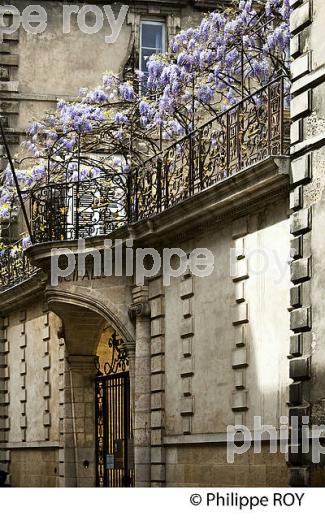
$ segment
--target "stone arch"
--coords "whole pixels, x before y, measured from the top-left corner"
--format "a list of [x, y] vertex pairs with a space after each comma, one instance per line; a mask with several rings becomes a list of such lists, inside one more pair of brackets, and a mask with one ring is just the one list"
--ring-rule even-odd
[[126, 343], [130, 343], [134, 342], [134, 335], [131, 326], [121, 314], [115, 305], [110, 302], [109, 306], [99, 300], [87, 295], [58, 289], [49, 289], [45, 293], [49, 308], [59, 316], [63, 322], [66, 345], [70, 355], [94, 355], [101, 334], [104, 328], [107, 323], [113, 326]]

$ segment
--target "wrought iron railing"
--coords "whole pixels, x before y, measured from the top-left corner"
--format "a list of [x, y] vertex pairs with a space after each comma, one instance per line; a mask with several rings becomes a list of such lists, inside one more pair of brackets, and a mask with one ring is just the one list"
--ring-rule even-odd
[[7, 248], [0, 251], [0, 292], [10, 287], [30, 278], [38, 270], [36, 267], [32, 266], [28, 258], [24, 252], [21, 240]]
[[285, 155], [289, 153], [289, 120], [285, 116], [285, 79], [280, 77], [205, 124], [145, 163], [143, 167], [136, 172], [132, 181], [132, 186], [130, 220], [135, 222], [161, 212], [217, 183], [270, 156]]
[[34, 242], [40, 242], [75, 239], [98, 235], [106, 235], [122, 225], [139, 221], [161, 212], [217, 183], [270, 156], [284, 155], [288, 153], [288, 122], [284, 116], [284, 92], [285, 80], [282, 76], [217, 116], [143, 164], [140, 168], [128, 174], [103, 176], [91, 180], [47, 185], [33, 190], [31, 197], [31, 219]]
[[41, 242], [77, 239], [97, 235], [107, 235], [121, 225], [125, 225], [127, 218], [127, 179], [122, 175], [106, 175], [89, 180], [78, 182], [66, 182], [59, 184], [49, 184], [33, 190], [31, 198], [31, 218], [33, 237], [36, 243]]
[[[289, 154], [289, 119], [286, 115], [286, 99], [285, 78], [281, 77], [275, 80], [206, 123], [144, 163], [140, 168], [127, 174], [112, 174], [78, 182], [53, 183], [34, 189], [31, 194], [31, 223], [33, 238], [35, 243], [69, 240], [107, 234], [126, 224], [137, 222], [166, 210], [171, 207], [236, 174], [248, 167], [268, 157], [285, 155]], [[0, 285], [3, 289], [28, 277], [33, 271], [22, 251], [14, 255], [9, 251], [5, 251], [0, 258]]]

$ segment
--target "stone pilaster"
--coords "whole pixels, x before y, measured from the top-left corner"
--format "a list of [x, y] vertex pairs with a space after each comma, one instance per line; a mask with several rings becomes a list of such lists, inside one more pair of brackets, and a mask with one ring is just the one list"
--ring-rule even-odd
[[[132, 368], [130, 362], [131, 374], [130, 372], [131, 388], [134, 406], [134, 449], [135, 471], [135, 486], [140, 487], [146, 487], [150, 486], [150, 307], [148, 301], [148, 287], [135, 287], [132, 292], [134, 302], [129, 311], [130, 317], [136, 321], [135, 344], [134, 375], [132, 373]], [[133, 380], [133, 389], [132, 386], [132, 378]]]
[[182, 417], [182, 422], [183, 434], [191, 434], [192, 430], [192, 418], [194, 414], [194, 398], [192, 390], [192, 380], [194, 373], [194, 354], [193, 350], [194, 334], [193, 298], [194, 294], [194, 279], [191, 273], [187, 272], [182, 278], [180, 282], [180, 293], [182, 313], [182, 320], [180, 337], [181, 349], [182, 349], [180, 363], [180, 374], [182, 385], [182, 391], [180, 407], [180, 413]]
[[26, 379], [27, 371], [26, 350], [27, 346], [26, 323], [26, 318], [27, 318], [25, 310], [20, 310], [20, 326], [21, 328], [19, 341], [20, 353], [20, 417], [21, 439], [22, 441], [26, 441], [27, 425], [27, 390]]
[[151, 322], [150, 326], [151, 344], [151, 397], [150, 401], [151, 415], [151, 487], [157, 487], [164, 486], [166, 477], [165, 454], [165, 450], [163, 442], [165, 431], [165, 299], [162, 275], [149, 280], [149, 298], [151, 309]]
[[64, 454], [60, 454], [60, 462], [64, 464], [64, 481], [66, 487], [94, 487], [96, 474], [95, 437], [95, 396], [94, 383], [96, 374], [95, 361], [95, 356], [89, 355], [68, 355], [65, 365], [66, 370], [64, 376], [64, 418], [62, 422], [62, 430], [61, 434], [63, 437]]
[[245, 237], [248, 233], [247, 218], [244, 217], [233, 222], [232, 237], [234, 241], [234, 247], [232, 257], [232, 278], [235, 290], [235, 300], [232, 310], [232, 322], [234, 327], [235, 339], [232, 354], [232, 367], [234, 375], [234, 389], [232, 399], [232, 407], [234, 414], [234, 425], [245, 425], [246, 421], [245, 412], [248, 408], [248, 399], [246, 383], [246, 368], [248, 365], [247, 325], [249, 321], [248, 304], [245, 289], [246, 280], [249, 278], [246, 251]]
[[59, 365], [58, 369], [59, 379], [59, 440], [60, 444], [59, 453], [59, 487], [65, 487], [65, 459], [66, 461], [65, 452], [65, 412], [66, 414], [65, 400], [66, 390], [68, 394], [68, 389], [65, 388], [66, 382], [65, 374], [68, 372], [66, 357], [66, 351], [65, 340], [63, 336], [63, 329], [60, 330], [59, 337]]
[[43, 341], [43, 391], [44, 407], [43, 416], [44, 436], [44, 440], [49, 440], [50, 438], [51, 415], [50, 410], [50, 402], [51, 392], [50, 377], [51, 361], [49, 349], [50, 347], [50, 333], [49, 312], [46, 310], [43, 315], [44, 325], [42, 337]]
[[[9, 369], [7, 356], [9, 352], [9, 344], [7, 340], [7, 334], [8, 318], [0, 318], [0, 470], [5, 471], [9, 474], [10, 451], [3, 447], [8, 440], [8, 435], [10, 426], [9, 411], [9, 396], [8, 389]], [[9, 483], [9, 479], [7, 477], [7, 483]]]
[[313, 152], [309, 152], [311, 146], [307, 144], [309, 120], [313, 110], [314, 84], [309, 79], [313, 69], [311, 49], [308, 44], [308, 36], [312, 19], [312, 0], [303, 1], [291, 0], [292, 9], [291, 22], [292, 37], [291, 42], [292, 67], [291, 136], [291, 183], [290, 208], [292, 212], [290, 220], [291, 244], [291, 277], [292, 287], [290, 293], [290, 326], [292, 333], [290, 340], [290, 378], [293, 382], [288, 386], [289, 425], [296, 430], [289, 443], [288, 463], [289, 467], [289, 484], [293, 486], [304, 486], [309, 484], [310, 470], [307, 457], [303, 454], [301, 433], [304, 422], [310, 416], [309, 389], [308, 391], [311, 366], [312, 322], [311, 287], [312, 267], [311, 233], [312, 227], [312, 200], [305, 194], [312, 179]]

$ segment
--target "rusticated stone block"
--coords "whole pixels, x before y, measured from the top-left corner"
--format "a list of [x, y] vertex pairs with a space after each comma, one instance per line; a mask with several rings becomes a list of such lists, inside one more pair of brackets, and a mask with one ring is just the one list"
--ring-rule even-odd
[[241, 303], [245, 301], [245, 286], [244, 282], [240, 282], [235, 284], [235, 298], [237, 303]]
[[19, 89], [19, 85], [18, 81], [0, 81], [0, 92], [18, 92]]
[[18, 102], [5, 100], [1, 100], [0, 103], [0, 111], [5, 114], [18, 114], [19, 112], [19, 106]]
[[165, 390], [164, 389], [164, 376], [161, 372], [160, 374], [155, 374], [151, 376], [151, 390], [152, 392]]
[[165, 312], [164, 305], [164, 298], [162, 297], [159, 297], [152, 299], [150, 303], [151, 309], [151, 318], [157, 318], [163, 316], [164, 316]]
[[20, 426], [22, 429], [26, 429], [27, 427], [27, 417], [25, 416], [20, 416]]
[[27, 400], [27, 390], [25, 388], [20, 390], [20, 402], [26, 402]]
[[151, 410], [159, 410], [164, 409], [165, 405], [165, 399], [164, 392], [162, 391], [160, 392], [156, 392], [151, 394]]
[[243, 369], [239, 369], [234, 372], [235, 385], [236, 389], [244, 389], [245, 387], [245, 370]]
[[296, 235], [305, 233], [311, 230], [311, 213], [310, 209], [302, 209], [296, 212], [291, 216], [290, 221], [290, 230], [291, 234]]
[[50, 339], [50, 328], [49, 326], [45, 326], [43, 329], [43, 332], [42, 337], [44, 341]]
[[295, 382], [289, 385], [289, 402], [293, 404], [301, 404], [302, 400], [302, 383], [300, 382]]
[[0, 53], [10, 53], [10, 45], [7, 43], [0, 43]]
[[243, 259], [245, 256], [245, 238], [243, 237], [239, 237], [241, 238], [235, 239], [235, 243], [236, 259], [239, 260]]
[[151, 373], [161, 373], [165, 371], [165, 356], [163, 355], [156, 355], [151, 357]]
[[308, 183], [311, 179], [311, 155], [309, 154], [295, 160], [291, 162], [291, 182], [293, 186], [304, 184]]
[[160, 482], [164, 482], [166, 477], [166, 472], [165, 465], [161, 464], [152, 464], [151, 467], [151, 481]]
[[290, 106], [290, 111], [292, 119], [297, 119], [298, 117], [302, 117], [310, 113], [312, 109], [312, 90], [308, 90], [298, 95], [292, 99]]
[[152, 320], [151, 321], [151, 337], [159, 336], [164, 334], [164, 318], [156, 318]]
[[293, 428], [298, 428], [302, 427], [303, 424], [306, 424], [306, 419], [308, 423], [308, 418], [310, 415], [310, 407], [308, 403], [307, 405], [295, 406], [290, 407], [289, 410], [289, 425]]
[[293, 60], [291, 64], [291, 76], [293, 81], [296, 80], [301, 77], [310, 72], [311, 68], [310, 67], [311, 60], [309, 51], [307, 53]]
[[242, 259], [237, 261], [235, 265], [233, 266], [234, 272], [233, 277], [232, 275], [233, 282], [239, 282], [239, 281], [247, 279], [249, 277], [248, 272], [248, 265], [247, 260], [248, 259], [244, 258]]
[[47, 427], [51, 425], [51, 414], [48, 412], [44, 412], [43, 415], [43, 425]]
[[50, 398], [51, 394], [51, 388], [50, 384], [46, 384], [45, 386], [44, 384], [43, 391], [43, 397], [46, 399]]
[[181, 399], [180, 412], [182, 416], [194, 415], [194, 397], [192, 396], [188, 396], [186, 397], [182, 397]]
[[185, 396], [190, 396], [192, 393], [192, 381], [191, 377], [183, 377], [181, 381], [182, 387], [182, 394]]
[[180, 362], [180, 374], [182, 377], [191, 376], [194, 374], [194, 362], [193, 357], [184, 357]]
[[303, 29], [307, 25], [311, 22], [311, 7], [310, 0], [307, 0], [300, 6], [295, 9], [292, 13], [290, 19], [290, 29], [293, 34], [295, 34]]
[[235, 327], [235, 344], [237, 347], [241, 347], [245, 345], [246, 343], [246, 330], [245, 325], [239, 325]]
[[187, 338], [182, 338], [182, 351], [184, 356], [187, 357], [191, 355], [192, 353], [192, 337], [185, 337]]
[[188, 336], [192, 336], [194, 333], [194, 320], [191, 316], [191, 318], [183, 319], [181, 324], [181, 328], [180, 332], [181, 338], [184, 338]]
[[192, 316], [192, 300], [189, 298], [182, 300], [182, 313], [184, 318], [188, 318]]
[[152, 355], [157, 354], [164, 353], [165, 349], [165, 341], [163, 336], [158, 336], [151, 339], [151, 353]]
[[0, 54], [0, 65], [9, 66], [18, 66], [19, 60], [19, 56], [15, 54]]
[[188, 435], [191, 434], [192, 430], [192, 416], [188, 415], [189, 416], [183, 416], [182, 419], [182, 427], [183, 433], [184, 435]]
[[291, 281], [296, 284], [309, 280], [311, 277], [311, 258], [309, 257], [293, 261], [291, 264]]
[[296, 285], [298, 286], [292, 287], [290, 289], [290, 305], [295, 308], [299, 307], [302, 305], [301, 296], [301, 285]]
[[291, 145], [292, 145], [296, 144], [302, 140], [303, 136], [303, 121], [304, 120], [300, 119], [295, 121], [291, 124], [290, 131], [290, 141]]
[[194, 294], [194, 282], [192, 277], [187, 277], [183, 279], [182, 279], [180, 283], [180, 297], [183, 299], [192, 297]]
[[50, 369], [51, 365], [51, 360], [50, 355], [44, 355], [42, 359], [42, 365], [44, 370], [46, 370]]
[[234, 221], [233, 222], [233, 228], [232, 235], [233, 239], [236, 239], [245, 236], [248, 232], [248, 228], [247, 217], [243, 217]]
[[0, 415], [0, 430], [9, 430], [10, 428], [10, 418], [8, 417], [1, 417]]
[[233, 392], [232, 397], [232, 408], [234, 411], [239, 410], [246, 410], [247, 408], [247, 390], [239, 390], [241, 391], [237, 391]]
[[244, 348], [238, 348], [232, 351], [232, 367], [234, 368], [238, 368], [243, 367], [248, 365], [247, 354], [247, 350], [244, 346]]
[[292, 335], [290, 338], [290, 355], [294, 357], [297, 357], [302, 355], [303, 351], [303, 337], [302, 332], [298, 334]]
[[162, 446], [163, 444], [163, 429], [153, 429], [151, 433], [151, 445], [154, 446]]
[[290, 360], [290, 371], [289, 369], [290, 374], [289, 377], [294, 380], [301, 380], [308, 379], [310, 376], [310, 358], [308, 357], [301, 357], [299, 358], [295, 358]]
[[294, 309], [290, 314], [290, 327], [292, 331], [297, 332], [307, 331], [311, 329], [312, 322], [311, 309], [310, 307], [304, 307], [299, 309]]
[[300, 34], [296, 34], [298, 35], [293, 36], [290, 41], [290, 53], [292, 58], [297, 58], [301, 53], [301, 41]]
[[155, 464], [165, 463], [165, 449], [162, 447], [154, 447], [156, 448], [151, 448], [151, 461], [154, 465]]
[[163, 415], [163, 411], [161, 410], [156, 410], [151, 412], [151, 428], [161, 428], [163, 425], [164, 418]]
[[18, 342], [18, 347], [21, 348], [25, 348], [27, 344], [27, 338], [25, 334], [23, 334], [19, 337]]
[[303, 257], [303, 238], [300, 236], [290, 240], [290, 252], [291, 258], [295, 259], [295, 260]]
[[249, 321], [248, 318], [248, 304], [246, 303], [242, 303], [238, 304], [233, 305], [233, 317], [232, 322], [234, 325], [239, 324], [246, 323]]
[[289, 470], [289, 486], [294, 487], [306, 487], [310, 485], [310, 471], [308, 467], [290, 467]]
[[[0, 81], [6, 81], [10, 79], [9, 67], [0, 66]], [[0, 106], [1, 108], [1, 104], [0, 102]]]

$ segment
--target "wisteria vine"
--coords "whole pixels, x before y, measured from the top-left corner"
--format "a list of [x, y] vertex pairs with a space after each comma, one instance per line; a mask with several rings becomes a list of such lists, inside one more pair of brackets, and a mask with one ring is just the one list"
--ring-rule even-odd
[[[17, 165], [17, 176], [25, 198], [35, 186], [53, 182], [63, 182], [96, 178], [102, 175], [114, 175], [123, 178], [166, 145], [190, 132], [213, 115], [228, 108], [280, 75], [289, 76], [288, 49], [290, 38], [289, 20], [290, 12], [289, 0], [270, 0], [258, 6], [251, 0], [239, 0], [223, 12], [215, 11], [207, 15], [198, 27], [182, 30], [172, 39], [168, 52], [158, 56], [152, 56], [147, 63], [148, 75], [144, 78], [138, 72], [131, 81], [123, 81], [116, 75], [108, 73], [103, 76], [101, 84], [93, 90], [82, 88], [75, 102], [59, 100], [55, 111], [46, 115], [42, 121], [34, 121], [28, 131], [24, 145], [29, 154]], [[11, 219], [17, 210], [17, 199], [11, 170], [8, 166], [3, 172], [0, 190], [0, 221]], [[257, 104], [264, 100], [256, 99]]]

